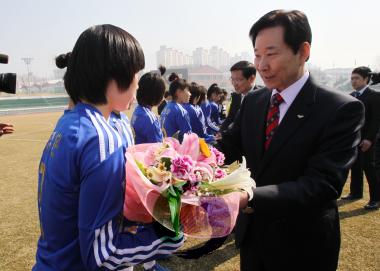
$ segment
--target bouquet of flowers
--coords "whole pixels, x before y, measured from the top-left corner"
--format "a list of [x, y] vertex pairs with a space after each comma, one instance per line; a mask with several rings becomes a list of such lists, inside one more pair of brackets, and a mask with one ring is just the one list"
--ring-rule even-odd
[[220, 237], [228, 235], [234, 227], [239, 210], [239, 192], [245, 190], [252, 198], [252, 190], [255, 184], [246, 165], [244, 158], [242, 164], [235, 163], [227, 167], [223, 167], [224, 161], [224, 155], [215, 148], [209, 146], [195, 134], [186, 134], [181, 145], [175, 138], [166, 138], [163, 143], [142, 144], [133, 146], [128, 149], [126, 155], [126, 183], [124, 209], [124, 216], [130, 220], [145, 223], [149, 223], [155, 220], [167, 228], [177, 232], [182, 231], [188, 236], [201, 238]]

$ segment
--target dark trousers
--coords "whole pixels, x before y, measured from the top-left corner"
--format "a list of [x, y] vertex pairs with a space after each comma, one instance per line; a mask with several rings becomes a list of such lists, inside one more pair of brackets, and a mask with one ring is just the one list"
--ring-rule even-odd
[[377, 141], [376, 143], [374, 153], [375, 151], [375, 167], [378, 184], [378, 195], [378, 201], [380, 201], [380, 136], [378, 136]]
[[363, 171], [365, 175], [368, 182], [369, 187], [370, 201], [375, 201], [375, 202], [380, 200], [380, 194], [378, 177], [377, 177], [375, 165], [375, 148], [373, 145], [367, 152], [363, 152], [359, 149], [357, 160], [356, 160], [351, 169], [351, 175], [350, 194], [356, 197], [363, 197]]
[[256, 246], [257, 240], [255, 240], [254, 235], [252, 231], [248, 231], [245, 235], [245, 239], [244, 240], [240, 246], [240, 270], [243, 271], [268, 271], [263, 262], [263, 260], [261, 256], [260, 257], [260, 252]]
[[338, 241], [331, 246], [324, 248], [315, 246], [311, 243], [308, 248], [303, 250], [299, 249], [297, 254], [291, 253], [297, 250], [292, 247], [292, 243], [289, 243], [287, 247], [282, 249], [282, 251], [272, 251], [271, 249], [273, 240], [268, 240], [268, 243], [263, 246], [258, 245], [258, 238], [253, 236], [252, 231], [246, 233], [244, 240], [240, 246], [240, 271], [283, 271], [287, 270], [294, 271], [336, 271], [339, 256], [340, 237], [339, 233], [332, 233]]

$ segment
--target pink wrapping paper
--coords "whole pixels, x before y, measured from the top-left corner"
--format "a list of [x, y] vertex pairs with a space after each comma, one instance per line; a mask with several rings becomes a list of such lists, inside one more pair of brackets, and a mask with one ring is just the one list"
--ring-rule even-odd
[[[154, 147], [161, 143], [135, 145], [129, 148], [126, 154], [126, 183], [124, 209], [124, 216], [131, 221], [146, 223], [157, 221], [169, 229], [173, 230], [170, 220], [170, 213], [167, 199], [161, 194], [168, 186], [160, 187], [155, 185], [145, 178], [143, 174], [136, 164], [135, 159], [140, 162], [144, 161]], [[198, 238], [222, 237], [230, 234], [234, 227], [239, 210], [239, 192], [231, 193], [216, 197], [212, 197], [189, 195], [182, 195], [181, 200], [180, 223], [182, 226], [182, 230], [186, 236]]]

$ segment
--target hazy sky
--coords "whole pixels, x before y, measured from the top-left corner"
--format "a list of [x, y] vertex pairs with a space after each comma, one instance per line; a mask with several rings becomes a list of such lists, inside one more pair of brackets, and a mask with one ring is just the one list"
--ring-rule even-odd
[[156, 65], [156, 52], [161, 44], [192, 54], [193, 49], [200, 46], [207, 48], [215, 45], [224, 49], [232, 54], [248, 51], [253, 52], [248, 35], [249, 30], [253, 23], [263, 15], [274, 9], [298, 9], [304, 11], [308, 17], [313, 33], [312, 51], [310, 62], [323, 68], [342, 67], [350, 67], [364, 65], [380, 69], [380, 36], [378, 32], [380, 25], [380, 0], [315, 0], [311, 1], [289, 0], [285, 1], [275, 0], [258, 1], [254, 0], [193, 0], [185, 1], [164, 0], [160, 1], [152, 0], [66, 0], [62, 1], [48, 0], [1, 0], [0, 35], [0, 53], [8, 54], [10, 58], [8, 65], [0, 64], [0, 73], [9, 72], [25, 74], [26, 70], [22, 57], [32, 57], [31, 71], [37, 76], [50, 77], [54, 68], [54, 56], [71, 51], [80, 33], [90, 26], [96, 24], [110, 23], [124, 28], [138, 39], [145, 52], [147, 69], [153, 69]]

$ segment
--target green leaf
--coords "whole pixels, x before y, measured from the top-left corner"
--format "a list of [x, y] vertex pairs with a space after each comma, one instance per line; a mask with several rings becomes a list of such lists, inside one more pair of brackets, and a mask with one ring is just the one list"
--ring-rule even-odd
[[145, 168], [142, 163], [141, 163], [137, 160], [135, 158], [135, 163], [136, 163], [139, 169], [140, 169], [144, 176], [146, 176], [146, 172]]
[[171, 187], [167, 190], [173, 190], [174, 194], [174, 196], [170, 191], [168, 194], [168, 202], [170, 210], [171, 217], [171, 221], [174, 229], [177, 236], [179, 235], [179, 219], [180, 209], [180, 205], [181, 197], [180, 199], [181, 194], [179, 190], [178, 189], [174, 187]]
[[167, 188], [168, 196], [169, 198], [169, 196], [176, 197], [177, 195], [177, 194], [173, 186], [169, 186], [168, 190]]
[[170, 158], [168, 157], [163, 157], [162, 156], [161, 161], [164, 165], [166, 169], [166, 170], [170, 170], [171, 165], [172, 163]]
[[234, 192], [241, 191], [241, 189], [237, 188], [223, 189], [219, 189], [212, 185], [212, 184], [204, 182], [202, 182], [199, 190], [201, 191], [199, 192], [208, 192], [215, 195], [222, 195]]
[[176, 183], [174, 185], [175, 187], [180, 189], [183, 190], [181, 189], [183, 185], [184, 186], [187, 182], [188, 181], [184, 181], [180, 180], [182, 181], [176, 181]]

